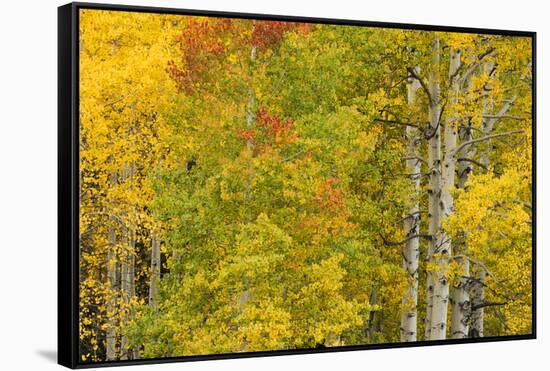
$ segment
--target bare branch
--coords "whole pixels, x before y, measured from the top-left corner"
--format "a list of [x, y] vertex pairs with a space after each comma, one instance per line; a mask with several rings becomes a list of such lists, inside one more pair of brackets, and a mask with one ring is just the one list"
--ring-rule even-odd
[[513, 200], [513, 202], [521, 205], [532, 210], [532, 204], [528, 202], [526, 202], [519, 200]]
[[[477, 260], [465, 255], [456, 255], [452, 258], [456, 260], [459, 259], [465, 259], [476, 265], [484, 270], [495, 282], [495, 283], [500, 284], [501, 280], [500, 280], [493, 274], [491, 272], [481, 261]], [[474, 278], [469, 278], [472, 279]]]
[[491, 48], [486, 51], [478, 56], [476, 61], [472, 63], [464, 73], [462, 76], [460, 84], [463, 85], [470, 77], [476, 69], [480, 66], [482, 61], [486, 58], [492, 55], [496, 54], [495, 49]]
[[514, 131], [506, 132], [502, 133], [498, 133], [485, 136], [480, 138], [476, 138], [465, 142], [463, 143], [455, 149], [453, 155], [455, 155], [467, 146], [472, 145], [476, 143], [487, 141], [495, 138], [509, 136], [517, 134], [523, 133], [523, 130], [516, 130]]
[[407, 156], [402, 158], [403, 161], [412, 160], [416, 160], [425, 164], [426, 165], [428, 165], [428, 161], [418, 156]]
[[503, 306], [508, 304], [508, 302], [488, 302], [486, 301], [476, 305], [472, 305], [471, 310], [475, 310], [480, 309], [485, 307], [494, 306]]
[[288, 157], [281, 160], [282, 163], [284, 163], [292, 160], [303, 154], [308, 151], [304, 150], [299, 151], [296, 153]]
[[120, 102], [126, 98], [125, 96], [121, 97], [120, 98], [113, 101], [109, 102], [105, 104], [104, 105], [105, 108], [113, 105], [119, 102]]
[[487, 127], [487, 132], [491, 132], [493, 130], [493, 126], [505, 115], [517, 99], [517, 96], [514, 95], [513, 97], [506, 101], [505, 102], [498, 112], [493, 118], [489, 118], [488, 120]]
[[407, 70], [409, 74], [409, 78], [410, 76], [418, 81], [428, 97], [429, 101], [433, 103], [433, 98], [428, 87], [424, 81], [416, 72], [415, 68], [411, 67], [408, 67]]
[[404, 221], [414, 217], [418, 215], [425, 214], [429, 214], [425, 211], [418, 211], [416, 212], [407, 214], [407, 215], [400, 219], [394, 222], [393, 225], [396, 225]]
[[457, 161], [460, 162], [469, 162], [474, 164], [486, 170], [488, 170], [488, 167], [477, 161], [473, 159], [469, 158], [458, 158]]
[[522, 121], [529, 119], [526, 117], [517, 116], [507, 115], [484, 115], [481, 117], [491, 119], [498, 119], [496, 120], [503, 119], [508, 119]]

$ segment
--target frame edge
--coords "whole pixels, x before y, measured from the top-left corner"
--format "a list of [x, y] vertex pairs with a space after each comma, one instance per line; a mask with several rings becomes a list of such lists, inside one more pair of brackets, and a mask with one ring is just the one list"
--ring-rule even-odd
[[58, 285], [57, 304], [58, 308], [57, 329], [57, 363], [66, 367], [75, 368], [78, 364], [78, 327], [75, 327], [78, 307], [78, 281], [78, 265], [74, 265], [78, 257], [74, 248], [75, 224], [74, 195], [76, 191], [75, 186], [74, 160], [75, 146], [75, 85], [76, 81], [75, 66], [75, 6], [71, 3], [58, 7], [58, 135], [58, 225], [57, 229], [58, 237]]

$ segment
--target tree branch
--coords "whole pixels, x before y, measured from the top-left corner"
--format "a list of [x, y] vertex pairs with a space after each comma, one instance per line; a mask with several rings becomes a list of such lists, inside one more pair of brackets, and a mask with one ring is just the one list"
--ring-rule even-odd
[[526, 202], [519, 200], [513, 200], [513, 202], [521, 205], [532, 210], [532, 204], [528, 202]]
[[462, 76], [460, 83], [460, 85], [463, 85], [464, 83], [470, 76], [481, 64], [481, 63], [485, 58], [495, 54], [495, 48], [491, 48], [486, 51], [478, 56], [476, 61], [472, 63]]
[[288, 157], [281, 160], [282, 164], [283, 163], [290, 161], [303, 154], [307, 152], [308, 151], [304, 149], [304, 150], [299, 151], [296, 153]]
[[509, 115], [483, 115], [482, 117], [490, 119], [498, 119], [496, 120], [503, 119], [508, 119], [522, 121], [529, 119], [526, 117], [517, 116]]
[[403, 161], [412, 160], [416, 160], [425, 164], [426, 165], [428, 165], [428, 161], [418, 156], [407, 156], [402, 158]]
[[460, 162], [469, 162], [474, 164], [486, 170], [488, 170], [488, 167], [477, 161], [473, 159], [469, 158], [458, 158], [457, 161]]
[[514, 135], [517, 134], [523, 133], [523, 130], [517, 130], [513, 131], [501, 133], [498, 133], [485, 136], [480, 138], [476, 138], [465, 142], [463, 143], [454, 150], [453, 156], [467, 146], [472, 145], [476, 143], [487, 141], [495, 138]]
[[481, 303], [476, 305], [472, 305], [471, 310], [476, 311], [474, 310], [480, 309], [485, 307], [494, 306], [503, 306], [509, 303], [507, 302], [483, 302]]
[[407, 71], [409, 74], [409, 76], [417, 80], [427, 95], [430, 102], [433, 102], [433, 98], [428, 87], [422, 78], [418, 75], [413, 67], [409, 67], [408, 66]]
[[489, 130], [488, 132], [492, 131], [494, 124], [504, 117], [510, 108], [515, 102], [517, 98], [517, 96], [513, 95], [509, 100], [505, 101], [505, 102], [496, 115], [492, 115], [495, 117], [490, 118], [487, 126]]
[[429, 214], [425, 211], [416, 211], [418, 212], [410, 213], [406, 215], [402, 218], [394, 222], [393, 225], [396, 225], [404, 221], [414, 217], [418, 215], [425, 214]]

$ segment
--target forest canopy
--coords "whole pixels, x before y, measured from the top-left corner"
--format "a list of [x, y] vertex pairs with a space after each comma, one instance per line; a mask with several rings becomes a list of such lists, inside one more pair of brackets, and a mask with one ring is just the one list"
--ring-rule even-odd
[[118, 11], [80, 10], [79, 50], [80, 144], [80, 297], [79, 301], [80, 361], [94, 362], [272, 350], [281, 350], [531, 334], [532, 329], [532, 162], [532, 41], [531, 37], [160, 14]]

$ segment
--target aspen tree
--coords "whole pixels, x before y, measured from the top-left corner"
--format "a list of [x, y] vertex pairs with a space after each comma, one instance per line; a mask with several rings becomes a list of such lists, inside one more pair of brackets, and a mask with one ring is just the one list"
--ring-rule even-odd
[[[428, 82], [428, 103], [429, 119], [427, 133], [429, 138], [428, 147], [429, 184], [428, 197], [428, 228], [430, 239], [428, 247], [427, 264], [432, 267], [434, 266], [434, 256], [441, 245], [441, 149], [440, 126], [441, 105], [440, 98], [439, 70], [440, 56], [440, 41], [436, 38], [431, 43], [431, 58]], [[435, 300], [435, 273], [431, 267], [427, 272], [426, 297], [425, 339], [433, 339], [432, 333], [433, 327], [439, 325], [432, 322]]]
[[[411, 197], [413, 204], [404, 218], [404, 234], [408, 239], [403, 248], [403, 267], [407, 273], [408, 277], [408, 287], [407, 292], [402, 300], [401, 331], [401, 341], [405, 342], [416, 341], [417, 337], [417, 323], [418, 277], [419, 257], [420, 253], [419, 244], [420, 244], [419, 237], [412, 237], [419, 234], [420, 228], [420, 212], [418, 199], [420, 188], [420, 178], [421, 166], [419, 146], [421, 142], [418, 130], [410, 126], [406, 126], [407, 152], [406, 168], [410, 175], [413, 186], [413, 193]], [[415, 104], [416, 93], [420, 86], [420, 82], [409, 73], [407, 81], [407, 100], [409, 107]], [[415, 74], [419, 73], [418, 67], [414, 67]]]
[[[441, 244], [436, 252], [438, 258], [436, 260], [436, 277], [434, 291], [434, 306], [432, 310], [432, 321], [431, 339], [445, 339], [447, 326], [447, 316], [449, 296], [449, 270], [450, 258], [452, 251], [451, 247], [452, 243], [451, 238], [442, 230], [441, 237]], [[453, 199], [452, 192], [455, 186], [455, 171], [457, 136], [457, 129], [459, 124], [457, 115], [447, 116], [445, 122], [443, 142], [444, 144], [444, 152], [442, 168], [442, 179], [441, 198], [440, 202], [442, 220], [448, 217], [453, 211]], [[458, 102], [459, 86], [459, 79], [458, 72], [460, 65], [460, 51], [451, 47], [450, 54], [450, 61], [448, 78], [449, 80], [449, 89], [447, 103], [453, 109]]]

